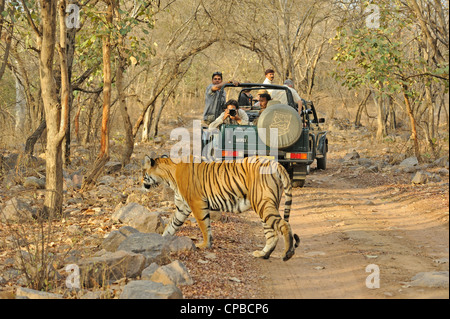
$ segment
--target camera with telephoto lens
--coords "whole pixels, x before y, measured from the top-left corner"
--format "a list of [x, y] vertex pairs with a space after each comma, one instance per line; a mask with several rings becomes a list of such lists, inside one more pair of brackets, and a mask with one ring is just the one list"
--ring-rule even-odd
[[233, 117], [236, 116], [237, 110], [235, 109], [230, 109], [229, 111], [229, 115]]

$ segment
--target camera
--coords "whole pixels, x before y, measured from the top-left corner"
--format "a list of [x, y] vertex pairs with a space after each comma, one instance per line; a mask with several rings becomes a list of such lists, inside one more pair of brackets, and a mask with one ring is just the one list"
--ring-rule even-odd
[[233, 117], [236, 116], [237, 112], [237, 110], [235, 109], [230, 109], [229, 111], [229, 115]]

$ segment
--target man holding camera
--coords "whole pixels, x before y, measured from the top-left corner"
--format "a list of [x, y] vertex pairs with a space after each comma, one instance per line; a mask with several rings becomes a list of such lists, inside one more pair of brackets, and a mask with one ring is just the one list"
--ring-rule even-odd
[[225, 111], [219, 115], [217, 119], [208, 126], [210, 130], [217, 128], [221, 125], [224, 124], [247, 125], [249, 121], [248, 116], [245, 111], [239, 109], [238, 102], [232, 99], [227, 101], [225, 105], [226, 107]]

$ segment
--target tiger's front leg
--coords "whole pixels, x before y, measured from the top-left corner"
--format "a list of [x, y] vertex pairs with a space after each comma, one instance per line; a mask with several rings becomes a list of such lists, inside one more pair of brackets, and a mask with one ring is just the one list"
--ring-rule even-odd
[[212, 236], [210, 220], [210, 215], [207, 204], [201, 201], [192, 205], [193, 216], [194, 215], [201, 230], [203, 238], [203, 242], [195, 245], [198, 249], [210, 248], [212, 245]]
[[187, 218], [188, 218], [192, 211], [182, 197], [176, 194], [175, 195], [174, 202], [176, 207], [176, 211], [174, 213], [169, 223], [166, 227], [164, 231], [162, 236], [173, 235], [177, 232], [177, 231], [184, 223]]

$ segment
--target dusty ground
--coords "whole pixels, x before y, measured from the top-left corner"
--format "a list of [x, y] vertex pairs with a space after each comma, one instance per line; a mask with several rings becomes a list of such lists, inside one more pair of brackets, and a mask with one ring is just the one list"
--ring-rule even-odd
[[[294, 208], [291, 214], [291, 225], [294, 231], [300, 235], [302, 243], [291, 260], [284, 263], [279, 259], [280, 253], [275, 252], [272, 259], [260, 263], [269, 280], [265, 286], [264, 298], [449, 298], [449, 288], [435, 288], [407, 287], [412, 277], [420, 272], [448, 270], [448, 262], [443, 264], [435, 262], [441, 258], [448, 258], [448, 192], [442, 192], [442, 188], [430, 186], [420, 187], [401, 184], [373, 186], [370, 182], [372, 176], [365, 175], [354, 178], [349, 178], [350, 171], [335, 175], [331, 172], [338, 170], [338, 165], [332, 162], [328, 171], [315, 171], [305, 187], [294, 192]], [[366, 267], [370, 264], [378, 265], [380, 273], [380, 289], [370, 289], [366, 288], [366, 278], [371, 274], [366, 272]]]

